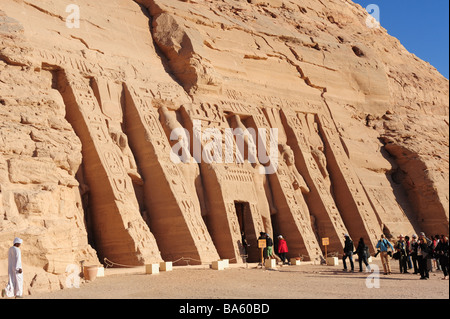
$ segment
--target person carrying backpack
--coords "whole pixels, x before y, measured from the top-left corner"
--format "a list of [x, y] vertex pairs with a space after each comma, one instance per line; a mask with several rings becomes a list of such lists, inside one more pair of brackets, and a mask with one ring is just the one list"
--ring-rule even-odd
[[389, 247], [393, 252], [394, 248], [390, 242], [385, 238], [384, 234], [382, 234], [381, 237], [376, 246], [376, 248], [380, 250], [380, 254], [383, 267], [384, 271], [384, 274], [387, 275], [392, 273], [391, 270], [389, 258]]
[[358, 245], [355, 252], [353, 253], [358, 255], [358, 259], [360, 271], [361, 272], [363, 271], [362, 264], [363, 263], [365, 264], [367, 271], [371, 271], [371, 269], [368, 263], [368, 259], [370, 256], [369, 248], [368, 247], [365, 243], [363, 238], [360, 238]]

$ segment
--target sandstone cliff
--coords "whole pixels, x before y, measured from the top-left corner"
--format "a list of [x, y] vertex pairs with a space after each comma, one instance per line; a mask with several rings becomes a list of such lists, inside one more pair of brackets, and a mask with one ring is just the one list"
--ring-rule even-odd
[[[240, 263], [245, 252], [251, 262], [258, 259], [256, 240], [262, 230], [274, 236], [281, 234], [287, 239], [291, 256], [320, 261], [323, 257], [322, 237], [330, 237], [329, 251], [341, 253], [344, 232], [356, 241], [363, 236], [372, 249], [381, 233], [390, 237], [422, 231], [448, 234], [449, 204], [448, 102], [449, 82], [430, 65], [410, 53], [382, 28], [368, 28], [366, 11], [349, 0], [221, 0], [152, 0], [74, 1], [80, 8], [79, 28], [69, 28], [66, 19], [71, 13], [63, 0], [0, 0], [0, 214], [0, 277], [6, 275], [7, 249], [15, 236], [22, 236], [27, 292], [63, 288], [66, 268], [68, 264], [98, 264], [106, 259], [129, 266], [190, 257], [193, 263], [209, 262], [224, 257]], [[278, 161], [251, 160], [249, 151], [242, 155], [244, 162], [208, 163], [204, 158], [217, 158], [225, 147], [236, 145], [238, 136], [218, 142], [205, 132], [225, 133], [228, 128], [262, 129], [278, 128], [278, 142], [272, 149]], [[175, 164], [170, 151], [177, 141], [169, 139], [175, 128], [186, 128], [192, 147], [201, 124], [203, 158], [191, 150], [184, 154], [191, 162]], [[242, 245], [242, 231], [252, 245], [246, 253]], [[252, 146], [256, 141], [248, 135], [244, 144]]]

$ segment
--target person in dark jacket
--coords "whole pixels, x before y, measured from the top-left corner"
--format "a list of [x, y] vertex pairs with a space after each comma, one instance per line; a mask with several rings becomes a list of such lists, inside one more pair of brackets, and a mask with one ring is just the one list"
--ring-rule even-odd
[[399, 263], [400, 273], [408, 273], [407, 268], [407, 252], [406, 243], [403, 235], [401, 235], [397, 238], [399, 239], [395, 245], [396, 250], [399, 255]]
[[430, 256], [432, 247], [432, 241], [425, 236], [425, 233], [421, 232], [419, 236], [417, 252], [419, 271], [421, 276], [420, 279], [424, 280], [429, 279], [428, 259], [432, 256]]
[[371, 269], [368, 263], [368, 259], [370, 256], [369, 248], [368, 247], [365, 243], [363, 238], [360, 238], [358, 245], [355, 252], [354, 253], [358, 255], [358, 259], [360, 271], [361, 272], [363, 271], [362, 264], [363, 263], [365, 264], [367, 271], [370, 271]]
[[247, 240], [246, 237], [245, 233], [242, 230], [241, 234], [242, 246], [244, 250], [245, 255], [248, 255], [248, 247], [251, 245], [249, 245]]
[[413, 268], [411, 254], [411, 243], [410, 238], [409, 236], [405, 236], [406, 251], [407, 255], [406, 260], [407, 258], [407, 265], [408, 269], [412, 269]]
[[274, 246], [273, 240], [268, 233], [264, 234], [266, 235], [267, 251], [267, 255], [268, 259], [272, 259], [272, 257], [275, 257], [273, 253], [273, 244]]
[[263, 249], [263, 256], [264, 262], [268, 257], [267, 252], [267, 240], [266, 233], [264, 232], [260, 232], [260, 237], [259, 235], [258, 241], [261, 240], [265, 240], [266, 242], [266, 247], [264, 248]]
[[342, 270], [347, 271], [347, 268], [346, 259], [349, 258], [351, 269], [352, 273], [354, 271], [354, 267], [353, 256], [354, 246], [353, 242], [350, 238], [348, 234], [343, 235], [345, 236], [344, 250], [343, 263], [344, 269]]
[[435, 255], [438, 260], [439, 258], [439, 262], [442, 270], [444, 274], [444, 280], [448, 280], [449, 278], [449, 246], [448, 237], [442, 235], [435, 249]]
[[412, 262], [414, 270], [414, 274], [419, 274], [418, 264], [417, 253], [418, 243], [416, 234], [414, 234], [413, 233], [412, 238], [410, 245], [410, 252], [412, 260]]

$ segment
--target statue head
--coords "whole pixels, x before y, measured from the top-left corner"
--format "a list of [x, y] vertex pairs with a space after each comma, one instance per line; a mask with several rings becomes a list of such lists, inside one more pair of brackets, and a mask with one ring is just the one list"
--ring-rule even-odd
[[281, 151], [283, 160], [285, 161], [288, 166], [291, 166], [295, 164], [295, 160], [294, 153], [290, 146], [286, 145], [288, 144], [283, 144], [282, 149]]

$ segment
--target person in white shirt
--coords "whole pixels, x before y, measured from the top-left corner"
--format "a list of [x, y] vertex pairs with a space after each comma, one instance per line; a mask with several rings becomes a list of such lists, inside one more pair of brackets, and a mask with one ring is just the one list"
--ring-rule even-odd
[[8, 270], [9, 280], [6, 288], [2, 290], [2, 297], [7, 297], [11, 298], [14, 297], [18, 298], [22, 298], [23, 294], [23, 272], [22, 267], [21, 252], [20, 247], [23, 242], [23, 240], [19, 238], [14, 238], [13, 246], [9, 249], [8, 258]]

